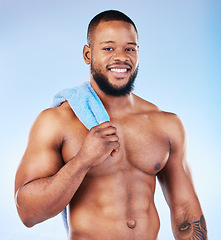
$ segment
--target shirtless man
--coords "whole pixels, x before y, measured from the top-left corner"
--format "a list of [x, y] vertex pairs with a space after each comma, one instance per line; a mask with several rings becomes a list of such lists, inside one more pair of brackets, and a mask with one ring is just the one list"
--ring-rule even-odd
[[175, 239], [207, 239], [206, 223], [194, 188], [186, 161], [186, 140], [184, 128], [178, 117], [174, 114], [161, 111], [154, 105], [131, 93], [138, 68], [138, 35], [134, 23], [125, 15], [117, 11], [105, 11], [94, 18], [89, 25], [88, 36], [88, 45], [84, 45], [83, 56], [86, 64], [90, 65], [90, 83], [100, 98], [110, 116], [111, 122], [104, 122], [88, 131], [78, 119], [66, 101], [59, 107], [45, 110], [39, 116], [32, 127], [27, 148], [17, 172], [15, 184], [15, 194], [17, 207], [20, 218], [27, 227], [31, 227], [58, 214], [69, 204], [69, 240], [157, 240], [160, 223], [154, 202], [154, 195], [157, 175], [171, 212], [172, 227]]

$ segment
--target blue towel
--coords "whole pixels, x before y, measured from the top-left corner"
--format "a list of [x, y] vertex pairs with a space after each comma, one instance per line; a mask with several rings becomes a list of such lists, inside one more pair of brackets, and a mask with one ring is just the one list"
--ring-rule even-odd
[[[86, 82], [81, 85], [77, 87], [63, 90], [56, 94], [53, 100], [51, 107], [56, 107], [60, 105], [65, 101], [68, 101], [69, 104], [75, 113], [79, 120], [83, 123], [86, 128], [90, 130], [93, 127], [97, 125], [106, 121], [110, 121], [109, 115], [108, 114], [97, 94], [91, 86], [89, 82]], [[62, 216], [67, 233], [69, 232], [69, 228], [67, 220], [67, 212], [66, 207], [62, 212]]]
[[61, 105], [62, 102], [67, 101], [79, 119], [84, 125], [89, 130], [93, 127], [97, 125], [106, 121], [110, 121], [110, 119], [107, 112], [98, 96], [94, 90], [91, 86], [89, 82], [86, 82], [81, 85], [77, 87], [63, 90], [56, 94], [53, 100], [52, 107], [56, 107], [60, 105]]

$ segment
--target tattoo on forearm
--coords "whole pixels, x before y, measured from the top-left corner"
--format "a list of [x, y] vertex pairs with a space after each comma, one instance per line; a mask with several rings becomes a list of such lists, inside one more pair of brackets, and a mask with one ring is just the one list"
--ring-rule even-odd
[[176, 227], [177, 231], [177, 238], [180, 240], [206, 240], [207, 238], [207, 231], [205, 219], [203, 215], [202, 215], [199, 221], [190, 221], [188, 218], [184, 217], [184, 219], [180, 224], [180, 220]]

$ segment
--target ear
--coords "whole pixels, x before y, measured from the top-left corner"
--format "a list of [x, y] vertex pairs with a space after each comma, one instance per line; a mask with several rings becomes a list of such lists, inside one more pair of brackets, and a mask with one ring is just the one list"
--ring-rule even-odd
[[85, 63], [89, 65], [91, 62], [91, 49], [88, 45], [84, 45], [83, 52], [83, 56]]

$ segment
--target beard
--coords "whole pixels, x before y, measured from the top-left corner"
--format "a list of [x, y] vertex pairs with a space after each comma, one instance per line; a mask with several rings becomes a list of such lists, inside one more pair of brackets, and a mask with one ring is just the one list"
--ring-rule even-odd
[[134, 83], [137, 76], [138, 70], [138, 66], [135, 70], [133, 74], [129, 77], [129, 81], [124, 85], [120, 87], [117, 87], [109, 82], [108, 78], [103, 74], [102, 74], [100, 69], [95, 69], [94, 63], [92, 59], [91, 64], [91, 73], [94, 79], [101, 91], [102, 91], [107, 95], [111, 96], [120, 97], [128, 95], [134, 88]]

